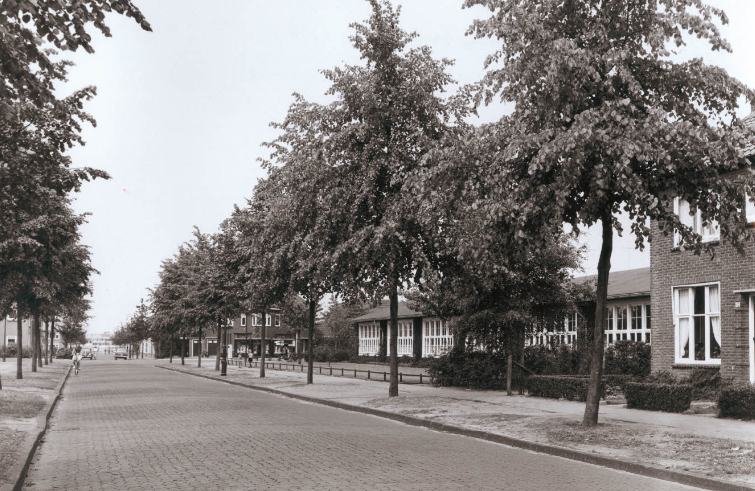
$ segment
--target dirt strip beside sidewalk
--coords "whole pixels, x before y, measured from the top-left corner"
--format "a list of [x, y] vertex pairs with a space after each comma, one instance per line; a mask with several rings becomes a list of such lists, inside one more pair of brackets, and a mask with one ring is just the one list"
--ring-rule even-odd
[[24, 480], [35, 451], [45, 433], [48, 421], [60, 397], [64, 385], [70, 372], [70, 362], [66, 360], [56, 360], [50, 365], [39, 368], [37, 372], [31, 372], [30, 362], [24, 364], [24, 379], [15, 380], [15, 359], [11, 366], [9, 362], [0, 364], [0, 376], [3, 376], [3, 388], [0, 394], [0, 432], [0, 491], [20, 491], [23, 487]]
[[197, 367], [158, 360], [156, 365], [297, 398], [389, 418], [442, 431], [453, 432], [659, 478], [710, 489], [755, 489], [755, 424], [714, 418], [707, 415], [673, 415], [602, 406], [602, 422], [597, 428], [585, 429], [580, 426], [583, 404], [518, 396], [509, 397], [499, 391], [473, 391], [461, 389], [412, 386], [401, 386], [399, 398], [388, 398], [385, 383], [315, 375], [315, 385], [305, 385], [305, 374], [267, 370], [267, 377], [261, 380], [257, 369], [228, 367], [228, 377], [222, 377], [211, 367]]

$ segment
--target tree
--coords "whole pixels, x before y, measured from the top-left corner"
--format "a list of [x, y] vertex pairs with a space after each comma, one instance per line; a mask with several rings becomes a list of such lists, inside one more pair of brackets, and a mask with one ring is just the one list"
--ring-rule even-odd
[[182, 340], [181, 351], [182, 364], [185, 364], [184, 355], [185, 350], [184, 337], [188, 334], [186, 324], [186, 306], [185, 301], [188, 297], [186, 290], [187, 285], [186, 272], [181, 263], [181, 254], [186, 254], [182, 246], [177, 253], [171, 258], [163, 261], [159, 272], [160, 282], [151, 293], [151, 304], [155, 319], [155, 328], [160, 330], [171, 339], [171, 344], [175, 344], [176, 338], [180, 336]]
[[70, 307], [62, 317], [58, 329], [62, 341], [66, 347], [74, 343], [79, 343], [83, 344], [87, 342], [85, 326], [89, 316], [87, 312], [91, 306], [89, 300], [83, 300], [79, 304]]
[[357, 353], [359, 341], [358, 335], [354, 328], [353, 318], [360, 316], [367, 312], [368, 306], [366, 303], [359, 300], [347, 301], [340, 301], [334, 297], [328, 305], [326, 310], [323, 315], [318, 327], [322, 331], [327, 332], [329, 336], [320, 341], [321, 343], [331, 347], [336, 352], [344, 352], [352, 354]]
[[427, 153], [446, 134], [453, 131], [453, 121], [459, 117], [455, 107], [439, 95], [453, 82], [446, 70], [451, 61], [433, 59], [429, 47], [410, 48], [409, 44], [417, 36], [404, 31], [398, 26], [400, 9], [394, 10], [390, 3], [371, 0], [372, 14], [366, 23], [352, 25], [356, 32], [350, 39], [364, 61], [363, 65], [338, 68], [322, 72], [332, 85], [327, 93], [336, 99], [327, 109], [329, 129], [323, 143], [323, 161], [328, 163], [330, 183], [323, 193], [325, 215], [321, 218], [337, 225], [336, 230], [343, 232], [331, 258], [338, 281], [333, 290], [340, 293], [358, 291], [377, 300], [387, 294], [390, 304], [390, 373], [389, 396], [398, 396], [397, 315], [399, 290], [421, 277], [423, 268], [432, 252], [434, 241], [411, 208], [407, 181]]
[[[33, 332], [34, 360], [40, 361], [41, 349], [39, 331], [40, 308], [56, 294], [57, 288], [51, 275], [56, 275], [55, 270], [65, 269], [60, 253], [79, 240], [77, 228], [84, 220], [84, 216], [75, 216], [71, 211], [66, 194], [80, 189], [82, 182], [98, 177], [107, 178], [107, 174], [90, 168], [71, 169], [71, 161], [64, 151], [75, 144], [81, 144], [80, 132], [82, 122], [94, 122], [82, 109], [83, 102], [91, 98], [94, 89], [83, 89], [60, 101], [35, 105], [25, 100], [13, 101], [13, 117], [0, 119], [0, 209], [0, 280], [2, 295], [13, 300], [21, 311], [28, 311], [35, 320]], [[17, 378], [23, 377], [20, 358], [17, 363]], [[36, 361], [31, 367], [36, 371]]]
[[[139, 345], [145, 340], [149, 338], [151, 329], [151, 324], [149, 314], [149, 309], [142, 299], [137, 307], [135, 312], [126, 325], [124, 326], [129, 342], [128, 344]], [[139, 350], [137, 350], [137, 358], [139, 355]]]
[[616, 216], [622, 208], [629, 216], [637, 247], [642, 248], [649, 235], [648, 220], [654, 220], [665, 235], [678, 229], [685, 244], [700, 253], [704, 247], [699, 236], [673, 213], [673, 197], [684, 198], [708, 226], [717, 220], [723, 237], [740, 246], [752, 233], [745, 229], [744, 201], [754, 182], [748, 174], [732, 180], [729, 172], [747, 165], [743, 152], [746, 131], [734, 114], [742, 95], [755, 103], [755, 93], [720, 68], [705, 64], [701, 58], [678, 62], [672, 55], [684, 47], [687, 34], [706, 41], [714, 51], [731, 49], [714, 22], [727, 23], [724, 12], [704, 4], [701, 0], [541, 0], [524, 3], [516, 0], [467, 0], [465, 6], [483, 5], [493, 13], [489, 18], [475, 21], [468, 33], [497, 39], [501, 47], [488, 58], [478, 97], [488, 103], [497, 97], [515, 105], [513, 113], [496, 124], [499, 150], [487, 164], [496, 171], [498, 183], [478, 205], [483, 208], [492, 229], [506, 230], [510, 246], [540, 249], [545, 240], [541, 231], [565, 224], [576, 234], [580, 228], [601, 222], [602, 244], [598, 268], [595, 329], [588, 396], [583, 423], [588, 426], [597, 425], [604, 342], [605, 304], [614, 230], [623, 232]]
[[[308, 357], [307, 384], [313, 384], [313, 377], [315, 320], [320, 299], [338, 283], [337, 274], [333, 267], [332, 251], [336, 249], [347, 231], [345, 221], [338, 222], [330, 212], [330, 203], [324, 198], [323, 191], [332, 185], [331, 178], [332, 169], [325, 160], [324, 144], [333, 128], [332, 112], [326, 107], [308, 102], [296, 93], [284, 122], [271, 124], [282, 133], [273, 141], [265, 144], [272, 152], [269, 159], [262, 162], [269, 174], [267, 180], [259, 183], [256, 192], [264, 193], [271, 211], [267, 224], [273, 232], [268, 238], [269, 250], [268, 260], [279, 278], [287, 279], [291, 291], [304, 298], [308, 305]], [[299, 333], [297, 329], [297, 355], [299, 355]]]
[[260, 377], [265, 378], [266, 338], [266, 320], [270, 313], [270, 309], [283, 301], [289, 291], [290, 270], [278, 246], [280, 242], [279, 230], [276, 226], [275, 217], [276, 206], [275, 193], [266, 193], [267, 180], [262, 179], [256, 184], [253, 196], [247, 209], [237, 209], [232, 218], [237, 235], [237, 239], [234, 254], [234, 262], [238, 267], [237, 280], [243, 289], [243, 300], [240, 305], [250, 312], [259, 312], [261, 320], [260, 333], [261, 344]]
[[95, 52], [91, 44], [91, 36], [87, 31], [87, 26], [90, 22], [107, 37], [111, 37], [110, 30], [104, 22], [105, 14], [112, 11], [131, 17], [145, 30], [151, 31], [150, 25], [130, 0], [78, 1], [38, 0], [7, 2], [3, 6], [3, 14], [0, 18], [0, 50], [3, 54], [3, 63], [0, 67], [0, 120], [14, 118], [14, 111], [10, 105], [11, 101], [28, 100], [40, 105], [57, 103], [52, 82], [65, 80], [65, 65], [51, 61], [58, 50], [75, 51], [80, 47], [90, 53]]

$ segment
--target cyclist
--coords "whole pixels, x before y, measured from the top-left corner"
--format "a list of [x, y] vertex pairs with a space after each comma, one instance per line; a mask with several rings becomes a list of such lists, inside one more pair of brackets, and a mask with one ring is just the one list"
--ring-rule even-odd
[[74, 367], [75, 374], [78, 374], [80, 368], [80, 364], [82, 357], [81, 353], [82, 347], [79, 343], [74, 349], [72, 360]]

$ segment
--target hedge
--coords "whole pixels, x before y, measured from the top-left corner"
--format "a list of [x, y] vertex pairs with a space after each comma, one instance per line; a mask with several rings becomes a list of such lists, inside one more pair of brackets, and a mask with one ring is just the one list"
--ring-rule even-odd
[[750, 420], [755, 419], [755, 386], [742, 384], [728, 387], [721, 389], [718, 396], [718, 406], [720, 410], [720, 417], [725, 418], [729, 418], [746, 419]]
[[586, 401], [589, 379], [585, 377], [561, 376], [531, 376], [526, 379], [526, 387], [530, 396], [569, 400], [582, 402]]
[[625, 387], [625, 395], [628, 408], [680, 413], [689, 409], [691, 405], [693, 387], [689, 385], [679, 384], [660, 384], [633, 382], [628, 382]]
[[651, 345], [640, 341], [623, 340], [617, 341], [606, 348], [605, 357], [604, 374], [627, 375], [631, 375], [638, 378], [645, 377], [650, 374], [651, 362]]

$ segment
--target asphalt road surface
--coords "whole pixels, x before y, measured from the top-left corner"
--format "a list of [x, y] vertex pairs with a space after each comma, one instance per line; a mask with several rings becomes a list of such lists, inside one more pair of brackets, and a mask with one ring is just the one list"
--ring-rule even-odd
[[532, 490], [660, 490], [693, 489], [688, 487], [464, 437], [440, 433], [366, 415], [317, 405], [156, 368], [145, 361], [100, 359], [93, 361], [85, 360], [78, 376], [70, 376], [45, 438], [37, 453], [26, 481], [27, 488], [77, 490], [189, 490], [193, 489], [296, 490]]

